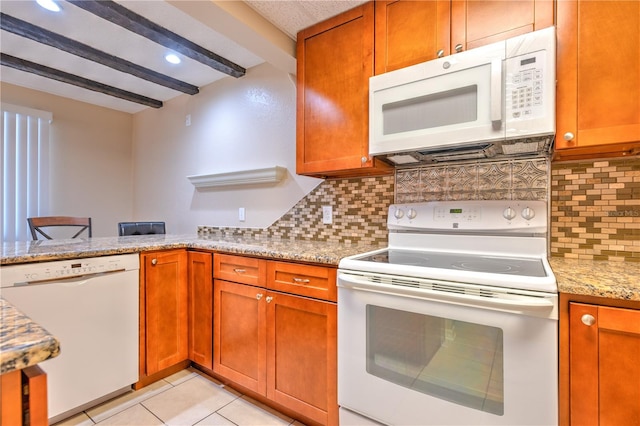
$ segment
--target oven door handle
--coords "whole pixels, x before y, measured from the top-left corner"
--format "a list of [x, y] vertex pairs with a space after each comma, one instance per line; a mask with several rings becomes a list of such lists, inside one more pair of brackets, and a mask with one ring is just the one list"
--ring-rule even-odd
[[427, 300], [439, 301], [447, 303], [452, 303], [476, 307], [483, 307], [497, 309], [501, 308], [509, 311], [546, 310], [553, 309], [555, 305], [554, 301], [548, 298], [537, 296], [532, 296], [513, 294], [505, 295], [501, 298], [499, 292], [497, 297], [487, 297], [451, 292], [432, 290], [423, 288], [419, 289], [399, 286], [392, 286], [381, 283], [372, 284], [357, 276], [341, 273], [340, 272], [338, 282], [338, 287], [395, 296], [401, 296]]

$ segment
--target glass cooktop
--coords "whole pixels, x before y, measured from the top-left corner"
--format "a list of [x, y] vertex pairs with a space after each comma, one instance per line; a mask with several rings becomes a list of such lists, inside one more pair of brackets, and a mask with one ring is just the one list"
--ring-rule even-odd
[[354, 260], [399, 265], [446, 269], [483, 273], [488, 273], [534, 277], [547, 277], [542, 260], [534, 258], [522, 258], [482, 255], [458, 253], [443, 253], [390, 249], [386, 251], [354, 258]]

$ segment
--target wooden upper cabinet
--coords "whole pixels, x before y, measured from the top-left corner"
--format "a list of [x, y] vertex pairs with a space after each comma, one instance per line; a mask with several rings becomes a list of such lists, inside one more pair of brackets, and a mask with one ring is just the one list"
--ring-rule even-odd
[[477, 0], [451, 0], [451, 52], [464, 51], [551, 26], [554, 24], [554, 2], [550, 0], [509, 0], [501, 1], [489, 0], [485, 1]]
[[586, 158], [604, 155], [622, 155], [640, 152], [640, 1], [576, 1], [564, 0], [557, 3], [558, 58], [557, 67], [557, 118], [556, 159]]
[[554, 25], [554, 5], [552, 0], [483, 1], [477, 0], [429, 0], [421, 1], [399, 0], [375, 1], [375, 73], [379, 74], [474, 48]]
[[368, 149], [368, 81], [373, 72], [374, 5], [370, 2], [301, 31], [297, 38], [297, 174], [317, 176], [350, 176], [391, 173], [391, 169], [385, 164], [369, 158]]
[[625, 309], [570, 302], [569, 314], [570, 382], [570, 424], [575, 425], [597, 424], [604, 425], [640, 424], [640, 310]]
[[375, 1], [375, 74], [380, 74], [434, 59], [439, 56], [445, 56], [450, 54], [450, 0], [411, 1], [397, 0]]

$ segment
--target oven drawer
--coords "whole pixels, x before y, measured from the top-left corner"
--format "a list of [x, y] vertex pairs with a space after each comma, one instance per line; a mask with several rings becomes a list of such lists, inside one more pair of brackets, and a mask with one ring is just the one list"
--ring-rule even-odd
[[214, 254], [214, 278], [229, 281], [246, 284], [264, 286], [266, 275], [266, 267], [267, 261], [262, 259], [240, 256], [220, 254]]
[[267, 288], [271, 290], [275, 290], [299, 295], [336, 302], [337, 298], [336, 275], [336, 269], [323, 266], [304, 265], [284, 262], [270, 261], [267, 266]]

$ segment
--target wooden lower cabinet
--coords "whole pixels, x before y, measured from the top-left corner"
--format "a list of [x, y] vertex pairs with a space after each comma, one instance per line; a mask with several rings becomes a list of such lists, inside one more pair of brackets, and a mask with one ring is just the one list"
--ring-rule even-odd
[[[335, 286], [335, 269], [312, 266], [221, 255], [215, 255], [216, 264], [226, 264], [229, 271], [237, 270], [239, 280], [266, 283], [261, 286], [218, 279], [214, 279], [214, 353], [213, 372], [282, 406], [317, 424], [338, 424], [337, 388], [337, 307], [335, 302], [315, 299], [268, 289], [271, 285], [286, 288], [288, 280], [292, 288], [302, 292], [328, 292], [321, 288], [330, 285]], [[228, 272], [221, 272], [214, 269], [214, 276], [229, 276]], [[252, 270], [261, 270], [261, 277], [248, 273]], [[262, 262], [268, 263], [264, 269]]]
[[47, 387], [47, 375], [37, 364], [21, 369], [0, 375], [0, 425], [15, 426], [27, 425], [36, 426], [48, 426]]
[[263, 300], [266, 290], [262, 288], [219, 280], [214, 280], [214, 363], [213, 368], [214, 372], [248, 389], [266, 395], [266, 329], [264, 324], [266, 320], [266, 304]]
[[213, 268], [212, 253], [205, 252], [188, 251], [188, 311], [189, 315], [188, 336], [189, 359], [199, 365], [209, 369], [213, 369]]
[[141, 337], [140, 348], [141, 366], [140, 377], [150, 376], [162, 370], [188, 360], [188, 299], [187, 268], [188, 260], [187, 251], [183, 249], [141, 253], [141, 295], [140, 299], [141, 307], [140, 323]]
[[267, 347], [267, 397], [272, 400], [322, 424], [337, 424], [337, 408], [337, 306], [333, 303], [273, 292], [267, 292]]
[[[567, 309], [568, 323], [565, 330], [561, 330], [561, 372], [561, 423], [575, 425], [640, 425], [640, 305], [633, 309], [608, 306], [569, 300]], [[563, 342], [569, 343], [565, 348], [566, 359], [562, 359]]]

